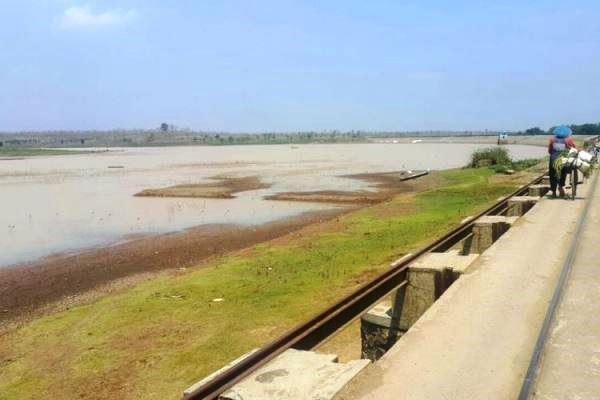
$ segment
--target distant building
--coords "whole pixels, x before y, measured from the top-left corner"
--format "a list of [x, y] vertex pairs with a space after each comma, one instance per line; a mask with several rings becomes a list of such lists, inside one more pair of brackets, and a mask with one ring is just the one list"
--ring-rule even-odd
[[506, 132], [500, 132], [498, 136], [498, 145], [504, 144], [508, 144], [508, 133]]

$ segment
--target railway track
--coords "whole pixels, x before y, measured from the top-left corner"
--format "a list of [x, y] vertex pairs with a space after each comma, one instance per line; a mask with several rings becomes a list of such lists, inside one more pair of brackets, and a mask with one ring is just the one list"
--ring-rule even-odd
[[186, 397], [186, 399], [201, 400], [213, 400], [240, 381], [288, 349], [309, 350], [315, 347], [357, 318], [379, 300], [395, 290], [407, 284], [407, 276], [409, 265], [422, 256], [431, 252], [443, 252], [449, 249], [469, 235], [476, 220], [484, 215], [501, 215], [506, 212], [509, 198], [527, 193], [529, 186], [539, 183], [544, 175], [540, 175], [527, 184], [522, 186], [511, 194], [503, 198], [488, 208], [416, 252], [399, 260], [386, 271], [311, 319], [297, 326], [270, 343], [266, 345], [196, 389]]

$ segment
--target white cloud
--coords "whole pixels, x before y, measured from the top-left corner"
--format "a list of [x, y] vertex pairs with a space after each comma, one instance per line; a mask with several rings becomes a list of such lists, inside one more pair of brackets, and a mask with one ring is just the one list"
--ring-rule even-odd
[[58, 19], [57, 23], [59, 28], [64, 29], [91, 28], [107, 26], [119, 24], [126, 22], [132, 19], [136, 14], [134, 10], [124, 10], [118, 9], [101, 12], [93, 12], [88, 6], [82, 6], [80, 7], [70, 7], [66, 9]]

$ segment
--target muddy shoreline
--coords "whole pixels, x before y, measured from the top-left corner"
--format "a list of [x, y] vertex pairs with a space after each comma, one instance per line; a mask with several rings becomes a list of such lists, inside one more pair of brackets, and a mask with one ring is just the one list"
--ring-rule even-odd
[[195, 266], [213, 257], [244, 248], [282, 236], [308, 225], [332, 219], [355, 208], [339, 209], [306, 213], [298, 216], [257, 226], [221, 225], [202, 226], [175, 233], [147, 236], [111, 246], [84, 250], [74, 254], [58, 254], [37, 261], [0, 268], [0, 324], [25, 318], [32, 314], [39, 314], [39, 310], [51, 303], [76, 296], [112, 282], [138, 274], [156, 273], [167, 270], [175, 270]]
[[69, 307], [99, 296], [109, 294], [122, 287], [134, 284], [143, 278], [151, 277], [163, 271], [175, 271], [197, 266], [215, 257], [280, 237], [310, 225], [329, 220], [357, 209], [388, 200], [397, 194], [421, 190], [431, 185], [436, 178], [435, 173], [409, 182], [398, 179], [406, 176], [406, 172], [391, 172], [351, 175], [345, 177], [367, 181], [373, 183], [374, 191], [346, 192], [335, 191], [284, 193], [275, 194], [273, 199], [336, 203], [347, 205], [338, 209], [305, 213], [297, 216], [261, 225], [247, 226], [221, 224], [201, 226], [167, 234], [141, 236], [115, 245], [82, 250], [75, 253], [60, 253], [35, 261], [0, 268], [0, 326]]
[[411, 176], [411, 173], [403, 171], [401, 172], [373, 173], [368, 173], [348, 175], [342, 175], [346, 178], [362, 180], [370, 183], [375, 190], [371, 191], [364, 190], [354, 191], [323, 190], [317, 191], [282, 192], [263, 197], [268, 200], [293, 201], [299, 201], [323, 203], [346, 204], [353, 204], [366, 206], [379, 203], [391, 199], [395, 194], [422, 189], [432, 184], [434, 178], [430, 175], [426, 175], [414, 180], [401, 180]]

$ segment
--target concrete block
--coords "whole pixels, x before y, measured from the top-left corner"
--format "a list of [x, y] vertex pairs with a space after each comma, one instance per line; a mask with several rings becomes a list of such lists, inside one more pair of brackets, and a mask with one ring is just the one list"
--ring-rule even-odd
[[503, 234], [509, 229], [512, 224], [516, 221], [517, 217], [493, 216], [483, 216], [474, 223], [472, 231], [473, 235], [470, 241], [464, 241], [463, 254], [481, 254], [488, 248]]
[[344, 363], [338, 363], [336, 354], [321, 354], [314, 352], [289, 349], [230, 389], [220, 396], [220, 400], [302, 400], [306, 399], [323, 400], [331, 399], [353, 378], [371, 362], [368, 360], [355, 360]]
[[207, 376], [203, 379], [191, 386], [183, 392], [183, 400], [187, 399], [199, 388], [206, 383], [211, 380], [218, 375], [237, 364], [245, 359], [260, 349], [257, 348], [252, 350], [249, 352], [234, 360], [225, 366], [218, 370]]
[[543, 197], [550, 189], [549, 185], [541, 184], [536, 184], [538, 185], [533, 185], [529, 186], [528, 191], [528, 195], [531, 196]]
[[478, 255], [474, 254], [463, 256], [457, 249], [444, 253], [429, 253], [410, 266], [407, 276], [408, 284], [402, 288], [389, 300], [381, 302], [364, 314], [361, 319], [361, 353], [363, 358], [377, 360], [400, 338], [461, 274], [465, 272]]
[[550, 183], [550, 177], [546, 175], [547, 176], [543, 176], [541, 183], [541, 184], [548, 185], [549, 187]]
[[529, 196], [515, 196], [508, 200], [508, 205], [507, 216], [522, 216], [530, 209], [539, 201], [539, 197]]
[[378, 359], [390, 349], [402, 335], [404, 331], [400, 330], [399, 321], [399, 311], [402, 309], [401, 304], [395, 305], [399, 300], [399, 295], [403, 296], [404, 292], [400, 291], [393, 298], [394, 301], [390, 300], [386, 300], [379, 303], [361, 317], [361, 358], [374, 361]]
[[444, 292], [458, 277], [460, 274], [464, 273], [477, 257], [477, 254], [463, 255], [457, 250], [452, 250], [445, 253], [430, 253], [415, 262], [410, 268], [408, 274], [408, 283], [406, 287], [400, 315], [399, 325], [401, 330], [407, 330]]
[[366, 313], [362, 316], [362, 320], [371, 324], [381, 327], [388, 328], [392, 328], [398, 324], [393, 323], [398, 321], [398, 318], [393, 315], [392, 308], [392, 301], [388, 300], [384, 300], [376, 305], [372, 308]]

